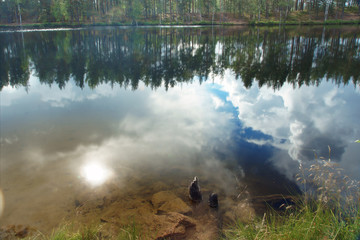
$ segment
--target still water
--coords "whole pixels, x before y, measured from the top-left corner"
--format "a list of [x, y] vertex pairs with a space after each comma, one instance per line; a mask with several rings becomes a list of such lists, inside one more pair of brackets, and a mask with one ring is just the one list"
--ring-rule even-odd
[[[218, 228], [241, 199], [276, 194], [298, 193], [299, 188], [294, 179], [300, 163], [311, 163], [316, 156], [329, 157], [328, 145], [331, 147], [331, 159], [337, 162], [351, 178], [360, 179], [360, 146], [354, 141], [360, 138], [360, 78], [360, 31], [359, 27], [333, 28], [288, 28], [284, 29], [226, 28], [196, 28], [97, 28], [51, 31], [0, 32], [1, 159], [0, 164], [0, 227], [14, 224], [28, 225], [45, 233], [65, 221], [76, 221], [86, 224], [96, 222], [121, 226], [135, 220], [154, 233], [153, 224], [161, 215], [154, 205], [154, 194], [165, 191], [168, 195], [179, 198], [193, 209], [190, 216], [198, 221], [197, 230]], [[205, 207], [192, 206], [188, 199], [187, 187], [195, 175], [199, 177], [205, 203], [210, 192], [219, 193], [219, 212], [211, 212]], [[255, 211], [243, 210], [242, 215], [250, 214]]]

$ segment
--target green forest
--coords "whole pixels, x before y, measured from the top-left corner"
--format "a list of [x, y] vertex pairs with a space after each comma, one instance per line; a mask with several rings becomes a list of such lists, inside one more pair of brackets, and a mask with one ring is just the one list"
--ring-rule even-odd
[[352, 20], [359, 20], [360, 8], [360, 0], [0, 0], [0, 24], [42, 23], [118, 23], [129, 24], [148, 23], [157, 24], [176, 23], [180, 24], [193, 23], [223, 23], [257, 21], [268, 20], [285, 21], [283, 20], [294, 21], [313, 20], [320, 19], [324, 21], [330, 19], [343, 19], [347, 17]]

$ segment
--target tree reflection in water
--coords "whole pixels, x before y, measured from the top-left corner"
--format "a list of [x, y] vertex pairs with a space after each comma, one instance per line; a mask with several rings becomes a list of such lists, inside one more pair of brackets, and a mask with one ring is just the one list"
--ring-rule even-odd
[[359, 80], [360, 50], [357, 28], [326, 29], [318, 28], [294, 28], [276, 29], [230, 28], [96, 28], [82, 30], [41, 32], [24, 32], [24, 43], [20, 33], [0, 33], [0, 90], [5, 86], [28, 86], [32, 69], [42, 84], [56, 85], [63, 89], [71, 78], [81, 89], [86, 85], [93, 88], [103, 83], [137, 89], [141, 80], [148, 87], [157, 88], [164, 84], [167, 89], [181, 83], [197, 80], [201, 82], [212, 78], [213, 74], [222, 76], [227, 68], [232, 70], [238, 79], [242, 80], [245, 86], [249, 88], [256, 80], [260, 87], [266, 85], [278, 90], [286, 81], [296, 87], [304, 85], [318, 85], [323, 79], [330, 80], [338, 85], [352, 82], [356, 85]]

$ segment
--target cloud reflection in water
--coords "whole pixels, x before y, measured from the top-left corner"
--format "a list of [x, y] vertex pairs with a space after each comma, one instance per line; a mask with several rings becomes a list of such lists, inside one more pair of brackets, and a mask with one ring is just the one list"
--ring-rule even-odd
[[270, 160], [279, 170], [288, 176], [292, 176], [296, 168], [294, 164], [298, 161], [308, 162], [314, 160], [314, 151], [318, 156], [329, 157], [328, 144], [331, 148], [331, 159], [338, 162], [354, 178], [359, 178], [360, 165], [358, 161], [359, 150], [353, 150], [354, 141], [360, 134], [360, 129], [357, 123], [360, 118], [360, 111], [355, 107], [360, 100], [359, 89], [352, 86], [336, 86], [332, 83], [324, 81], [318, 86], [303, 86], [295, 88], [291, 84], [286, 84], [280, 89], [275, 91], [271, 88], [264, 87], [260, 88], [255, 85], [249, 88], [245, 88], [241, 80], [236, 81], [231, 72], [226, 71], [224, 78], [215, 80], [221, 90], [228, 93], [227, 99], [237, 110], [238, 118], [245, 128], [249, 128], [253, 131], [257, 131], [272, 137], [267, 140], [248, 138], [248, 142], [261, 145], [270, 145], [276, 147]]
[[[247, 89], [242, 82], [236, 80], [231, 72], [225, 71], [224, 79], [215, 78], [214, 83], [209, 83], [176, 86], [166, 91], [163, 87], [154, 91], [141, 85], [138, 90], [133, 92], [103, 84], [94, 89], [79, 89], [70, 81], [64, 90], [51, 89], [38, 83], [35, 79], [28, 95], [5, 88], [2, 94], [4, 112], [8, 133], [4, 131], [4, 137], [10, 137], [16, 127], [12, 117], [20, 121], [20, 125], [39, 130], [50, 129], [35, 140], [33, 134], [24, 135], [25, 131], [15, 138], [21, 143], [26, 143], [31, 152], [40, 147], [42, 151], [34, 159], [48, 159], [60, 152], [64, 159], [71, 159], [73, 168], [77, 169], [76, 176], [80, 174], [91, 186], [100, 186], [124, 167], [133, 175], [143, 169], [150, 172], [160, 173], [169, 168], [182, 167], [193, 170], [195, 175], [203, 169], [211, 179], [229, 177], [223, 185], [226, 189], [233, 177], [227, 168], [234, 162], [240, 163], [240, 173], [246, 165], [254, 174], [264, 167], [264, 163], [272, 163], [280, 173], [291, 177], [297, 160], [309, 160], [311, 151], [306, 149], [322, 149], [323, 144], [326, 150], [328, 145], [332, 145], [334, 159], [343, 162], [344, 155], [353, 161], [345, 163], [354, 173], [359, 165], [354, 157], [359, 152], [353, 146], [351, 152], [348, 144], [360, 131], [354, 125], [355, 120], [360, 118], [359, 112], [354, 110], [353, 104], [359, 99], [359, 91], [349, 86], [342, 88], [335, 87], [330, 83], [324, 82], [319, 88], [306, 86], [296, 89], [286, 83], [282, 89], [275, 91], [270, 88], [254, 86]], [[33, 126], [19, 120], [24, 108], [31, 112], [40, 112], [33, 115]], [[37, 123], [42, 119], [46, 119], [42, 125]], [[217, 174], [212, 173], [212, 169], [218, 169]], [[268, 165], [263, 171], [269, 172]], [[245, 177], [250, 172], [244, 172]]]

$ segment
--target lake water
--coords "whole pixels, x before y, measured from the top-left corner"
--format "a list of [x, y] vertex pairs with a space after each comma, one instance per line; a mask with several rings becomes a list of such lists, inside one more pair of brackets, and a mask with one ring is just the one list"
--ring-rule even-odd
[[[360, 138], [360, 27], [324, 28], [212, 28], [195, 27], [189, 28], [128, 28], [108, 27], [50, 31], [0, 32], [1, 159], [0, 164], [0, 226], [28, 225], [48, 234], [58, 223], [76, 221], [86, 224], [98, 222], [120, 226], [135, 220], [152, 231], [154, 216], [159, 214], [154, 207], [154, 194], [164, 191], [168, 194], [174, 194], [192, 208], [192, 217], [208, 228], [221, 226], [232, 206], [242, 199], [275, 194], [287, 194], [299, 192], [299, 187], [294, 179], [300, 163], [309, 164], [318, 156], [329, 157], [329, 145], [331, 149], [330, 157], [340, 165], [351, 178], [360, 179], [360, 145], [354, 141]], [[198, 207], [189, 203], [187, 188], [194, 176], [198, 176], [206, 204], [208, 193], [215, 192], [219, 194], [219, 212], [211, 212], [206, 206]]]

